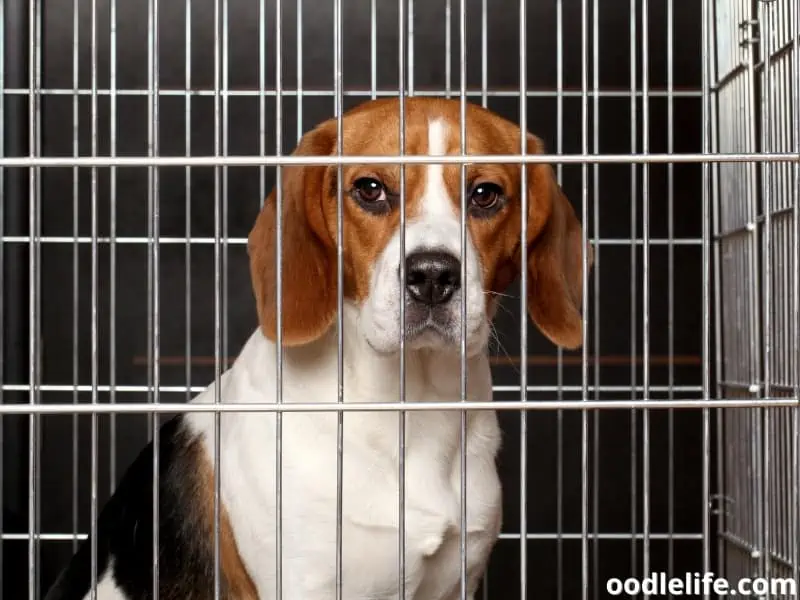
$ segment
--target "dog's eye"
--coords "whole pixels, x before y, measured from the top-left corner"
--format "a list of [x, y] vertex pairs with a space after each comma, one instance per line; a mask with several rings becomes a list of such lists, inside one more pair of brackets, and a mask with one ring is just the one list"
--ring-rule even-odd
[[490, 211], [498, 206], [503, 198], [502, 190], [498, 185], [487, 182], [476, 184], [472, 189], [469, 197], [470, 205], [480, 211]]
[[387, 197], [386, 189], [381, 182], [373, 178], [367, 177], [356, 179], [353, 186], [353, 192], [359, 201], [368, 204], [380, 203], [386, 201]]

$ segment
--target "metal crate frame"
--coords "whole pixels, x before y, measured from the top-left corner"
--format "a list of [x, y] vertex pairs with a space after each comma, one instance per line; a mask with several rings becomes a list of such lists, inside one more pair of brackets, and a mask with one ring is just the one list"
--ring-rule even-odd
[[[496, 386], [505, 396], [491, 407], [520, 413], [520, 437], [525, 445], [528, 415], [544, 411], [581, 413], [581, 532], [528, 532], [526, 460], [520, 459], [520, 529], [504, 537], [518, 542], [521, 563], [519, 593], [523, 598], [532, 594], [526, 568], [528, 540], [542, 538], [581, 542], [581, 598], [603, 597], [593, 540], [630, 540], [635, 564], [630, 574], [647, 573], [651, 567], [650, 544], [660, 540], [687, 541], [703, 544], [697, 567], [709, 572], [715, 551], [719, 571], [730, 577], [777, 575], [798, 577], [800, 415], [800, 365], [798, 361], [798, 198], [800, 194], [800, 111], [785, 109], [800, 104], [799, 11], [793, 0], [702, 0], [699, 11], [703, 53], [701, 90], [651, 89], [647, 59], [640, 68], [636, 58], [648, 57], [650, 12], [656, 1], [631, 0], [631, 90], [600, 90], [596, 68], [600, 1], [580, 0], [581, 37], [571, 42], [581, 53], [580, 90], [564, 89], [564, 55], [559, 53], [557, 89], [528, 89], [525, 51], [520, 52], [519, 89], [488, 89], [487, 0], [480, 0], [482, 89], [468, 88], [466, 51], [457, 56], [459, 89], [454, 89], [452, 60], [446, 60], [444, 90], [429, 90], [415, 83], [415, 3], [398, 2], [398, 87], [410, 94], [451, 95], [487, 104], [491, 98], [517, 99], [522, 127], [526, 126], [530, 98], [552, 98], [557, 103], [559, 136], [552, 152], [542, 157], [504, 156], [508, 162], [552, 161], [563, 182], [566, 167], [581, 167], [580, 213], [585, 227], [599, 211], [597, 191], [589, 183], [602, 165], [630, 164], [632, 197], [641, 194], [641, 237], [635, 224], [630, 239], [600, 235], [597, 227], [586, 235], [596, 248], [631, 247], [631, 270], [649, 273], [651, 248], [693, 246], [702, 252], [702, 295], [688, 301], [702, 312], [702, 375], [688, 385], [675, 385], [672, 370], [666, 383], [653, 383], [648, 332], [652, 294], [649, 284], [631, 283], [632, 297], [641, 293], [644, 365], [639, 376], [632, 351], [629, 384], [610, 387], [590, 378], [593, 346], [582, 349], [580, 384], [568, 385], [560, 379], [566, 358], [558, 352], [559, 382], [555, 385], [531, 385], [525, 369], [518, 385]], [[149, 435], [157, 439], [155, 415], [203, 409], [179, 402], [204, 388], [187, 364], [183, 386], [162, 383], [159, 268], [160, 253], [174, 245], [186, 246], [187, 256], [197, 248], [212, 247], [215, 276], [213, 366], [218, 375], [233, 354], [226, 338], [228, 249], [243, 246], [244, 237], [227, 235], [225, 197], [235, 167], [258, 168], [260, 199], [266, 197], [269, 169], [299, 162], [284, 154], [283, 107], [294, 99], [328, 98], [339, 114], [347, 98], [365, 99], [399, 93], [378, 85], [376, 41], [371, 47], [370, 90], [346, 88], [342, 72], [342, 0], [334, 0], [334, 89], [304, 87], [301, 65], [293, 89], [285, 88], [279, 76], [271, 90], [262, 76], [257, 87], [230, 90], [226, 82], [228, 34], [226, 0], [214, 1], [214, 86], [196, 90], [188, 70], [185, 89], [159, 87], [159, 0], [148, 0], [147, 86], [119, 88], [114, 68], [118, 47], [112, 26], [109, 85], [100, 85], [98, 0], [74, 1], [72, 53], [75, 69], [72, 87], [42, 85], [43, 3], [5, 1], [0, 39], [11, 39], [14, 27], [24, 25], [28, 72], [0, 69], [0, 113], [22, 105], [29, 115], [26, 128], [3, 121], [2, 185], [5, 198], [30, 197], [26, 231], [8, 231], [0, 210], [0, 264], [21, 247], [28, 249], [28, 347], [26, 381], [9, 381], [1, 371], [0, 418], [27, 417], [28, 533], [6, 533], [0, 523], [3, 542], [26, 542], [29, 598], [40, 596], [38, 573], [42, 543], [83, 541], [87, 534], [76, 526], [71, 533], [42, 531], [39, 519], [42, 499], [41, 422], [46, 415], [73, 415], [76, 439], [79, 414], [91, 420], [91, 528], [95, 525], [100, 487], [97, 476], [100, 418], [108, 416], [115, 445], [117, 416], [152, 415]], [[135, 244], [148, 249], [148, 382], [130, 385], [115, 380], [113, 343], [107, 382], [98, 367], [101, 269], [97, 258], [104, 246], [114, 249]], [[690, 533], [652, 531], [651, 519], [650, 420], [656, 412], [682, 410], [702, 412], [702, 528]], [[78, 296], [79, 247], [90, 248], [91, 306], [88, 337], [74, 312], [74, 338], [89, 337], [92, 366], [89, 381], [80, 378], [76, 361], [72, 383], [42, 381], [42, 309], [41, 252], [50, 247], [73, 248], [74, 299]], [[590, 480], [594, 415], [616, 410], [632, 412], [632, 430], [643, 430], [641, 480], [631, 492], [643, 513], [632, 517], [630, 532], [602, 533], [590, 524], [590, 497], [598, 483]], [[675, 165], [694, 164], [702, 168], [702, 236], [690, 237], [651, 236], [648, 192], [654, 168], [665, 165], [672, 190]], [[214, 168], [214, 233], [210, 234], [159, 235], [159, 176], [169, 168], [185, 168], [189, 203], [190, 169]], [[187, 155], [191, 153], [191, 99], [206, 97], [214, 102], [214, 155], [174, 156], [162, 154], [157, 124], [162, 101], [185, 98]], [[104, 173], [109, 173], [112, 198], [122, 170], [147, 169], [148, 232], [119, 236], [114, 216], [106, 233], [99, 222]], [[667, 99], [670, 133], [675, 127], [674, 100], [695, 97], [702, 105], [702, 149], [677, 153], [671, 138], [666, 152], [654, 152], [649, 138], [652, 99]], [[107, 99], [116, 110], [123, 97], [146, 97], [148, 114], [148, 155], [118, 155], [117, 131], [111, 126], [109, 151], [101, 149], [100, 105]], [[259, 101], [260, 129], [267, 127], [265, 100], [272, 102], [278, 134], [275, 153], [263, 141], [253, 154], [233, 156], [227, 152], [229, 101], [249, 97]], [[42, 232], [42, 174], [61, 168], [73, 172], [74, 231], [52, 235]], [[590, 113], [598, 110], [600, 98], [629, 99], [633, 127], [630, 153], [601, 153]], [[70, 97], [74, 113], [74, 145], [70, 156], [43, 155], [42, 103], [51, 97]], [[466, 2], [445, 1], [447, 18], [446, 53], [453, 59], [455, 42], [468, 36]], [[581, 102], [581, 140], [578, 152], [564, 152], [562, 132], [567, 98]], [[79, 10], [89, 10], [91, 62], [88, 81], [78, 74]], [[79, 178], [89, 174], [90, 233], [78, 227]], [[585, 289], [586, 333], [599, 332], [599, 304]], [[315, 406], [214, 406], [210, 410], [308, 410]], [[555, 0], [560, 52], [569, 44], [563, 39], [565, 0]], [[32, 140], [23, 156], [11, 152], [4, 140], [18, 137]], [[90, 115], [89, 145], [79, 141], [79, 113]], [[523, 0], [518, 11], [520, 45], [525, 47], [527, 3]], [[674, 0], [667, 0], [669, 60], [672, 60]], [[263, 74], [268, 40], [261, 20], [258, 54]], [[311, 20], [308, 13], [296, 13], [298, 40]], [[275, 65], [281, 65], [282, 27], [276, 27]], [[148, 404], [120, 402], [124, 394], [143, 394]], [[45, 401], [48, 394], [71, 394], [73, 402]], [[122, 0], [108, 0], [113, 24]], [[333, 160], [336, 164], [369, 162], [369, 157]], [[397, 161], [408, 165], [430, 159], [405, 156]], [[0, 315], [13, 312], [0, 292]], [[116, 480], [120, 466], [112, 459], [109, 480]], [[670, 338], [670, 370], [675, 368], [674, 341]], [[377, 1], [368, 4], [374, 31]], [[430, 410], [398, 402], [394, 409]], [[186, 17], [187, 44], [192, 40], [190, 16]], [[521, 346], [528, 347], [527, 328], [521, 329]], [[281, 22], [281, 0], [276, 1], [276, 20]], [[265, 0], [259, 0], [260, 15], [267, 15]], [[11, 64], [6, 43], [2, 64]], [[435, 162], [464, 162], [456, 156]], [[305, 127], [298, 115], [297, 137]], [[550, 399], [525, 401], [537, 394]], [[0, 366], [11, 359], [0, 353]], [[341, 412], [362, 407], [341, 406]]]
[[[798, 578], [798, 412], [795, 404], [800, 400], [800, 380], [798, 312], [798, 163], [757, 161], [714, 165], [715, 218], [714, 231], [716, 264], [715, 299], [718, 326], [716, 356], [720, 397], [752, 400], [754, 406], [771, 398], [795, 401], [773, 410], [754, 408], [718, 412], [720, 435], [717, 450], [719, 489], [720, 569], [736, 577], [769, 576]], [[797, 153], [800, 146], [800, 115], [798, 97], [798, 21], [800, 13], [796, 2], [719, 2], [715, 2], [716, 54], [713, 74], [712, 105], [713, 151], [724, 153]]]

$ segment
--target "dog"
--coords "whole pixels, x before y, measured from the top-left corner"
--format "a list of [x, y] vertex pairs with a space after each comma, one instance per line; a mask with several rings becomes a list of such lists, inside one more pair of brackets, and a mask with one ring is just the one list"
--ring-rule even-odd
[[[405, 168], [405, 289], [401, 290], [400, 167], [396, 165], [284, 166], [282, 182], [282, 403], [336, 403], [339, 398], [337, 195], [341, 185], [343, 232], [342, 394], [344, 402], [394, 403], [400, 400], [400, 338], [405, 329], [405, 401], [412, 403], [461, 401], [462, 295], [466, 302], [466, 401], [491, 401], [492, 385], [487, 345], [500, 294], [527, 268], [527, 311], [538, 329], [554, 344], [571, 350], [582, 345], [583, 263], [592, 264], [591, 248], [583, 245], [581, 225], [548, 164], [471, 164], [466, 167], [466, 255], [461, 258], [461, 167], [457, 164], [408, 164]], [[281, 424], [281, 593], [285, 600], [326, 600], [336, 597], [337, 580], [347, 600], [399, 598], [399, 411], [345, 412], [342, 417], [341, 527], [337, 529], [337, 414], [329, 411], [285, 412]], [[222, 599], [273, 600], [277, 591], [276, 416], [274, 412], [223, 413], [220, 418], [219, 569], [215, 569], [215, 465], [213, 413], [195, 412], [173, 418], [161, 427], [159, 448], [158, 589], [161, 600], [212, 599], [217, 571]], [[406, 411], [405, 436], [405, 599], [454, 600], [461, 597], [460, 411]], [[97, 600], [140, 600], [153, 597], [153, 448], [150, 444], [133, 463], [97, 519]], [[221, 403], [274, 403], [277, 394], [276, 193], [273, 189], [249, 234], [248, 251], [259, 324], [230, 368], [191, 402], [212, 403], [219, 388]], [[495, 412], [475, 409], [466, 415], [466, 597], [473, 599], [501, 530], [501, 487], [495, 463], [502, 437]], [[460, 153], [460, 102], [412, 96], [405, 101], [406, 154], [438, 156]], [[399, 99], [374, 99], [343, 114], [343, 154], [393, 157], [399, 154]], [[519, 154], [523, 134], [528, 154], [543, 154], [542, 140], [486, 109], [469, 103], [466, 108], [467, 154]], [[85, 542], [48, 593], [46, 600], [90, 599], [91, 546]], [[337, 121], [331, 118], [303, 135], [293, 155], [300, 157], [336, 155]], [[527, 254], [521, 255], [522, 196], [528, 197]], [[341, 578], [337, 578], [337, 538], [341, 535]], [[400, 301], [404, 303], [406, 325], [400, 324]], [[522, 168], [527, 170], [527, 187], [521, 190]]]

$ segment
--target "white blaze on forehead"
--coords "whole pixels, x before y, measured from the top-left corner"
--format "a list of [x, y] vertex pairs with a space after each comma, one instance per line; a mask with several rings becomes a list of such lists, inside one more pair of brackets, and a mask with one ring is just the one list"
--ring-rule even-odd
[[[444, 180], [444, 168], [442, 164], [431, 164], [426, 167], [426, 176], [425, 185], [421, 202], [421, 218], [426, 219], [435, 219], [454, 215], [453, 205]], [[428, 156], [444, 156], [447, 152], [447, 145], [449, 125], [444, 119], [434, 119], [428, 123]]]

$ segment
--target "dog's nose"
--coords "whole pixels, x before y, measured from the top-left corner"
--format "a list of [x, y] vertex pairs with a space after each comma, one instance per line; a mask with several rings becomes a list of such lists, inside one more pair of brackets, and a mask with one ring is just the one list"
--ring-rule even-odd
[[455, 291], [461, 287], [460, 266], [460, 261], [452, 255], [442, 252], [425, 252], [411, 253], [406, 260], [406, 288], [409, 294], [414, 300], [427, 305], [434, 305], [443, 303], [449, 300]]

